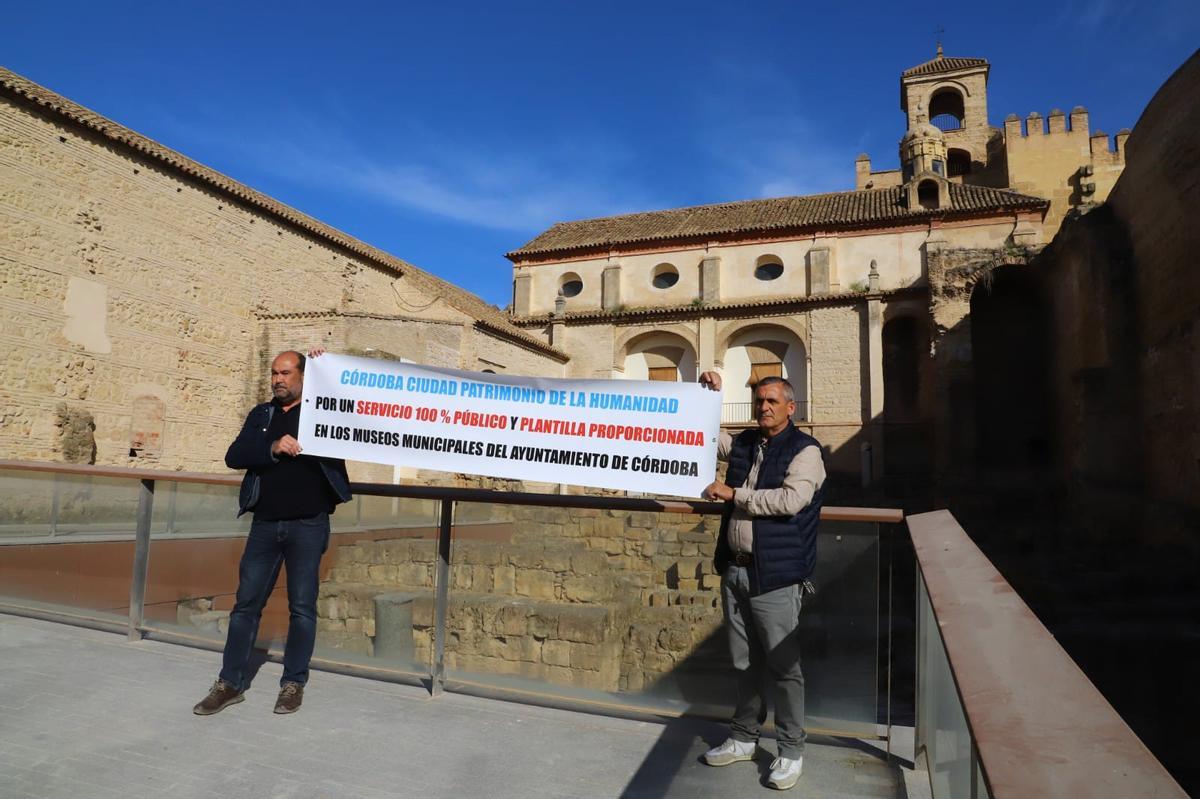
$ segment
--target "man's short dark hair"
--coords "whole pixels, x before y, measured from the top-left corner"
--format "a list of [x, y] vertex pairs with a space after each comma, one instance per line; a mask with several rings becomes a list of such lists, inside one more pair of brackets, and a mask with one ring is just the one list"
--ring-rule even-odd
[[279, 353], [282, 355], [290, 354], [294, 356], [297, 362], [297, 368], [299, 372], [304, 373], [305, 369], [306, 359], [305, 355], [295, 350], [290, 350]]
[[778, 376], [768, 376], [761, 379], [755, 386], [755, 392], [760, 387], [775, 384], [782, 384], [785, 397], [788, 402], [795, 402], [795, 393], [794, 388], [788, 380]]

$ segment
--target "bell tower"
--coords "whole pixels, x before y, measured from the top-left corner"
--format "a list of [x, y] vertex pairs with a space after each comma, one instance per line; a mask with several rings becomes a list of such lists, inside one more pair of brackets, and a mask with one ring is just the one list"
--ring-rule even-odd
[[939, 42], [934, 59], [905, 70], [901, 77], [900, 105], [907, 118], [907, 130], [911, 131], [919, 124], [929, 124], [941, 131], [944, 136], [946, 176], [952, 178], [983, 172], [989, 164], [988, 143], [996, 133], [988, 123], [987, 84], [990, 65], [987, 60], [979, 58], [946, 57]]

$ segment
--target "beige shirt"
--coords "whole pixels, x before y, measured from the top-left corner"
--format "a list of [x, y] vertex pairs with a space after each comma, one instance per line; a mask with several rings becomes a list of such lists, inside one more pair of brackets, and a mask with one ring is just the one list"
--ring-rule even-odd
[[[810, 503], [815, 493], [823, 484], [826, 476], [820, 448], [814, 445], [802, 449], [789, 464], [782, 487], [770, 489], [756, 489], [749, 487], [734, 488], [734, 507], [728, 531], [728, 542], [733, 553], [752, 551], [752, 518], [756, 516], [793, 516]], [[766, 443], [765, 438], [754, 451], [751, 467], [744, 486], [753, 486], [756, 482]], [[718, 444], [718, 460], [727, 461], [734, 437], [722, 430]]]

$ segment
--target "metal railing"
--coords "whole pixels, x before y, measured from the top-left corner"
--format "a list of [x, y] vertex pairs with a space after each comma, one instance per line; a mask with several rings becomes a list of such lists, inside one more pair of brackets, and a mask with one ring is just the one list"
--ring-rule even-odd
[[[750, 424], [754, 422], [754, 403], [750, 402], [722, 403], [721, 424]], [[808, 420], [807, 403], [803, 401], [796, 401], [796, 411], [791, 419], [795, 422], [804, 422]]]
[[1036, 796], [1181, 797], [1187, 795], [1084, 674], [949, 513], [943, 510], [907, 517], [918, 568], [916, 727], [916, 762], [928, 770], [933, 799], [1023, 799]]
[[[698, 708], [703, 704], [665, 705], [635, 694], [588, 694], [536, 689], [501, 678], [486, 681], [465, 673], [456, 677], [447, 662], [451, 631], [456, 637], [460, 631], [450, 625], [450, 611], [468, 602], [488, 600], [507, 601], [506, 597], [451, 592], [451, 586], [461, 571], [475, 567], [451, 559], [452, 542], [456, 537], [472, 530], [455, 524], [456, 507], [470, 510], [499, 507], [556, 509], [570, 517], [570, 524], [587, 525], [595, 514], [629, 514], [627, 521], [632, 526], [634, 515], [673, 519], [677, 527], [689, 516], [697, 519], [722, 513], [723, 504], [696, 501], [585, 495], [504, 492], [476, 489], [366, 483], [354, 483], [351, 490], [358, 496], [430, 501], [438, 510], [420, 530], [387, 531], [417, 537], [383, 541], [387, 545], [407, 542], [416, 547], [431, 546], [433, 579], [428, 598], [432, 604], [431, 637], [427, 672], [422, 673], [377, 663], [363, 663], [333, 652], [319, 653], [312, 661], [316, 668], [405, 682], [425, 682], [434, 696], [450, 690], [634, 715], [677, 715], [681, 712], [712, 716]], [[228, 493], [212, 511], [232, 515], [229, 505], [240, 479], [236, 476], [14, 461], [0, 461], [0, 478], [11, 480], [10, 474], [19, 478], [17, 483], [8, 482], [4, 502], [10, 504], [24, 498], [11, 495], [22, 490], [20, 480], [53, 478], [67, 485], [69, 481], [116, 482], [136, 488], [136, 504], [129, 495], [121, 499], [131, 512], [134, 530], [118, 543], [127, 554], [132, 543], [132, 568], [125, 566], [128, 584], [128, 617], [121, 623], [111, 612], [117, 605], [108, 602], [109, 612], [81, 612], [77, 602], [66, 607], [45, 605], [15, 597], [0, 597], [0, 611], [27, 615], [123, 632], [132, 640], [148, 637], [220, 650], [224, 638], [200, 636], [147, 617], [148, 600], [147, 585], [153, 561], [169, 571], [190, 568], [188, 563], [170, 562], [174, 546], [190, 543], [163, 535], [164, 525], [161, 513], [156, 517], [154, 506], [158, 495], [171, 496], [197, 484], [220, 487]], [[824, 552], [833, 553], [857, 535], [866, 542], [866, 549], [850, 550], [844, 562], [831, 571], [855, 569], [854, 576], [860, 583], [840, 585], [836, 576], [824, 588], [832, 607], [843, 603], [849, 597], [871, 596], [867, 624], [851, 624], [872, 643], [861, 648], [858, 656], [863, 682], [872, 686], [858, 697], [859, 707], [869, 707], [869, 725], [862, 724], [865, 711], [858, 711], [859, 721], [847, 726], [834, 721], [815, 726], [813, 731], [890, 739], [890, 729], [883, 732], [876, 710], [879, 663], [891, 664], [890, 649], [882, 660], [879, 651], [890, 644], [892, 601], [890, 590], [890, 546], [880, 549], [880, 529], [890, 529], [903, 518], [896, 510], [828, 507], [821, 512], [828, 543]], [[710, 593], [687, 588], [696, 575], [672, 575], [679, 585], [651, 593], [663, 594], [670, 606], [684, 611], [686, 602], [701, 600], [709, 604], [695, 610], [719, 616], [718, 594], [705, 584]], [[55, 547], [67, 542], [90, 547], [115, 546], [111, 543], [98, 542], [90, 535], [59, 535], [53, 541], [32, 545], [20, 541], [17, 537], [0, 535], [0, 571], [2, 571], [4, 550]], [[677, 663], [675, 668], [709, 670], [714, 666], [702, 660]], [[80, 512], [80, 500], [65, 487], [60, 493]], [[712, 552], [706, 551], [703, 557], [685, 556], [679, 560], [688, 564], [707, 561]], [[692, 542], [680, 545], [694, 553], [703, 534], [691, 533]], [[700, 645], [723, 650], [716, 634]], [[470, 554], [472, 541], [466, 539], [458, 544], [465, 555]], [[570, 649], [572, 658], [587, 645], [562, 644]], [[648, 527], [630, 527], [625, 530], [645, 537]], [[845, 657], [845, 646], [836, 647], [834, 657]], [[220, 544], [220, 540], [205, 539], [198, 542], [204, 545]], [[229, 578], [236, 578], [236, 566], [228, 566]], [[348, 533], [351, 549], [359, 532]], [[649, 518], [641, 518], [636, 524], [654, 525]], [[228, 539], [246, 535], [231, 529]], [[864, 591], [861, 581], [868, 580], [871, 592]], [[156, 607], [160, 612], [165, 608], [159, 595]], [[460, 652], [458, 670], [471, 669], [463, 664]], [[58, 498], [50, 503], [61, 513]], [[884, 705], [890, 715], [890, 696]], [[154, 581], [161, 596], [161, 580]], [[876, 626], [881, 618], [888, 627]], [[663, 612], [647, 608], [642, 613]], [[518, 605], [532, 601], [515, 599]], [[153, 547], [167, 546], [161, 553]], [[625, 576], [615, 566], [616, 576]], [[846, 672], [841, 666], [832, 671]], [[108, 575], [108, 582], [119, 577]], [[152, 528], [160, 531], [152, 537]], [[578, 603], [567, 607], [580, 608]]]

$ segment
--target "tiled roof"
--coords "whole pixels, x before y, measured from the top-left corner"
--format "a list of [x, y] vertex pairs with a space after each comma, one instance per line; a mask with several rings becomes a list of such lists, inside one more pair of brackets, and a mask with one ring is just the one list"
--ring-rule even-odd
[[962, 69], [978, 67], [985, 67], [990, 66], [986, 59], [977, 58], [945, 57], [940, 55], [924, 63], [905, 70], [902, 74], [903, 77], [908, 77], [956, 71]]
[[775, 231], [788, 231], [817, 227], [873, 226], [877, 224], [927, 218], [932, 214], [1000, 212], [1048, 206], [1047, 200], [1005, 190], [949, 183], [950, 207], [936, 211], [909, 208], [903, 204], [904, 190], [901, 186], [826, 194], [754, 200], [558, 223], [518, 249], [506, 254], [512, 261], [527, 256], [634, 244]]
[[552, 356], [561, 361], [567, 360], [566, 354], [512, 325], [506, 314], [478, 297], [411, 264], [342, 232], [69, 100], [0, 66], [0, 93], [7, 93], [39, 106], [211, 186], [287, 223], [387, 268], [397, 271], [431, 296], [442, 299], [447, 305], [475, 319], [476, 326]]

